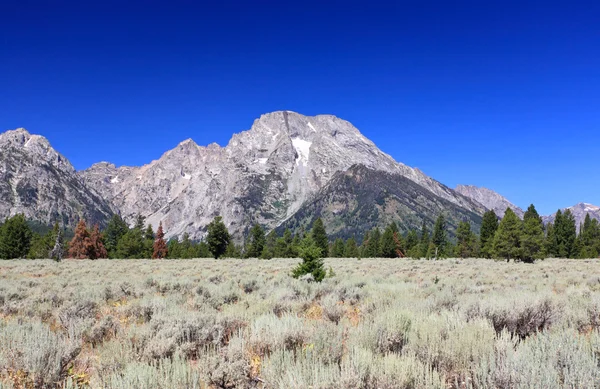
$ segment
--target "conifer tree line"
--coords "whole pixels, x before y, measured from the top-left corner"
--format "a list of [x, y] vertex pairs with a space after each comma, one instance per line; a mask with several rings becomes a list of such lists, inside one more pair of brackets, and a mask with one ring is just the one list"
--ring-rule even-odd
[[[137, 258], [174, 259], [197, 258], [294, 258], [308, 256], [342, 258], [390, 258], [439, 259], [453, 257], [467, 258], [479, 257], [528, 262], [549, 257], [572, 258], [597, 258], [600, 254], [600, 223], [587, 215], [578, 232], [571, 210], [557, 212], [554, 222], [545, 225], [532, 204], [521, 220], [511, 209], [507, 209], [501, 221], [492, 210], [484, 214], [479, 236], [474, 232], [471, 223], [463, 221], [459, 223], [452, 240], [444, 214], [439, 215], [431, 230], [424, 220], [420, 229], [414, 229], [402, 234], [394, 221], [384, 229], [375, 228], [366, 232], [359, 242], [355, 237], [330, 241], [321, 218], [316, 219], [307, 232], [301, 230], [295, 234], [287, 228], [280, 236], [275, 230], [266, 233], [262, 225], [256, 224], [250, 228], [242, 245], [236, 245], [221, 218], [217, 217], [208, 225], [206, 239], [199, 241], [192, 240], [186, 232], [180, 239], [165, 240], [165, 233], [161, 223], [156, 231], [139, 215], [131, 228], [119, 215], [113, 216], [103, 231], [97, 226], [87, 226], [83, 219], [77, 226], [71, 239], [62, 240], [68, 233], [56, 224], [45, 235], [33, 232], [23, 214], [6, 219], [0, 227], [0, 259], [23, 258], [59, 258], [66, 257], [83, 259], [114, 258], [130, 259]], [[319, 255], [310, 254], [310, 249]]]

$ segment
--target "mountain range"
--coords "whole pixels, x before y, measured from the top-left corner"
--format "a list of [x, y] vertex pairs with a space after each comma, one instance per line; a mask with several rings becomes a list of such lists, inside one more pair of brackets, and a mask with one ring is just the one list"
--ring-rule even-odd
[[[431, 227], [438, 214], [446, 213], [451, 232], [461, 220], [470, 220], [477, 229], [485, 210], [492, 209], [501, 216], [508, 206], [521, 216], [524, 212], [499, 194], [487, 189], [464, 185], [451, 189], [420, 171], [396, 161], [363, 136], [351, 123], [331, 115], [305, 116], [289, 111], [280, 111], [262, 115], [248, 130], [234, 135], [224, 148], [215, 143], [201, 147], [189, 138], [157, 159], [140, 167], [116, 166], [108, 162], [100, 162], [82, 171], [76, 171], [67, 159], [53, 149], [44, 137], [19, 129], [0, 134], [0, 218], [19, 213], [48, 224], [57, 221], [72, 227], [80, 217], [103, 226], [113, 213], [119, 213], [131, 223], [138, 213], [155, 227], [161, 221], [169, 238], [187, 233], [195, 239], [204, 237], [208, 223], [219, 214], [235, 237], [240, 240], [255, 222], [269, 230], [278, 228], [307, 229], [316, 217], [322, 217], [331, 236], [359, 236], [372, 227], [382, 227], [395, 220], [403, 231], [420, 227], [423, 220]], [[580, 211], [590, 210], [592, 216], [600, 218], [598, 207], [588, 205]]]

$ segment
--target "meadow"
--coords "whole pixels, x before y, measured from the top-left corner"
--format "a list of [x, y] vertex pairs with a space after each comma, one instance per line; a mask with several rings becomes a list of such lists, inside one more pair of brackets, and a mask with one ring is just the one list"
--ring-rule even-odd
[[431, 261], [396, 259], [327, 259], [324, 266], [334, 272], [321, 283], [310, 283], [288, 276], [298, 259], [226, 260], [197, 259], [191, 260], [69, 260], [58, 263], [48, 260], [0, 261], [0, 388], [105, 388], [109, 389], [248, 388], [390, 388], [600, 388], [600, 260], [572, 260], [550, 259], [529, 264], [477, 259]]

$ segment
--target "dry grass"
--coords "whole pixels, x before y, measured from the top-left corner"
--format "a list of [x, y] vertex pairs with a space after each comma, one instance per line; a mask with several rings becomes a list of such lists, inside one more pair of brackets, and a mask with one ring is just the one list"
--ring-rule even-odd
[[152, 260], [44, 261], [0, 261], [0, 388], [457, 388], [600, 388], [600, 262], [595, 260], [547, 260], [533, 264], [509, 263], [478, 259], [464, 260], [424, 261], [381, 259], [327, 259], [324, 266], [334, 268], [336, 275], [320, 284], [302, 282], [288, 276], [297, 260]]

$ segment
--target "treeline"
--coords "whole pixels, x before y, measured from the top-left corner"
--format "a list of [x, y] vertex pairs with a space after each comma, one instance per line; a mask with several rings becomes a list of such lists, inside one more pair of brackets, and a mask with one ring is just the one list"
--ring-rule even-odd
[[65, 233], [57, 224], [45, 234], [34, 233], [22, 214], [5, 220], [0, 227], [0, 259], [62, 257], [95, 259], [100, 258], [166, 258], [175, 259], [198, 258], [298, 258], [309, 239], [322, 255], [337, 258], [370, 258], [383, 257], [390, 258], [405, 257], [417, 259], [424, 258], [429, 259], [482, 257], [529, 262], [548, 257], [575, 258], [597, 258], [600, 254], [600, 223], [587, 215], [577, 234], [576, 222], [570, 210], [558, 211], [554, 222], [544, 225], [533, 204], [526, 211], [522, 221], [511, 209], [507, 209], [501, 221], [493, 211], [485, 212], [479, 236], [474, 232], [470, 223], [466, 221], [459, 222], [454, 239], [450, 239], [447, 223], [443, 214], [438, 217], [431, 232], [424, 221], [421, 228], [401, 234], [396, 223], [392, 222], [384, 229], [375, 228], [365, 234], [360, 241], [353, 237], [346, 240], [338, 238], [331, 243], [320, 218], [316, 220], [308, 233], [301, 231], [295, 234], [288, 229], [280, 236], [274, 230], [268, 233], [257, 223], [251, 228], [243, 244], [236, 245], [220, 217], [216, 217], [207, 228], [206, 240], [192, 241], [187, 233], [180, 239], [173, 238], [166, 243], [162, 223], [155, 233], [151, 225], [146, 225], [144, 217], [138, 216], [132, 228], [118, 215], [114, 216], [102, 232], [97, 225], [88, 229], [84, 221], [80, 221], [70, 242], [61, 242]]

